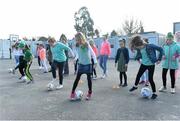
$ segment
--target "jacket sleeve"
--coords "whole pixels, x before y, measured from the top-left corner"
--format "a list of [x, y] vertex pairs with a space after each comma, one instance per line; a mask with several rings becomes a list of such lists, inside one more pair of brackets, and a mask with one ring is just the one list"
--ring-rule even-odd
[[129, 52], [127, 48], [126, 49], [126, 64], [130, 63], [129, 62]]
[[160, 52], [159, 53], [158, 60], [161, 61], [162, 59], [162, 57], [164, 54], [163, 48], [153, 44], [150, 45], [156, 50]]
[[115, 59], [115, 63], [117, 63], [117, 60], [118, 62], [120, 51], [119, 53], [120, 49], [118, 49], [116, 55]]

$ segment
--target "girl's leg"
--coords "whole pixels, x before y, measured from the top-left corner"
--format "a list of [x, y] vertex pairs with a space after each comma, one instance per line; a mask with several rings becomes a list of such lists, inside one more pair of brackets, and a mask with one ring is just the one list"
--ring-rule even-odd
[[171, 88], [175, 88], [175, 69], [170, 69], [170, 73], [171, 81]]
[[139, 69], [138, 73], [136, 77], [135, 84], [135, 86], [137, 86], [140, 80], [140, 78], [143, 74], [147, 68], [148, 67], [142, 64], [141, 65]]
[[73, 85], [72, 92], [73, 93], [74, 93], [77, 86], [79, 82], [80, 78], [82, 74], [81, 73], [77, 73], [77, 75]]
[[63, 74], [64, 66], [65, 62], [60, 62], [56, 65], [58, 66], [59, 80], [59, 85], [63, 85]]
[[56, 72], [57, 64], [54, 60], [51, 67], [53, 79], [56, 79]]
[[41, 61], [43, 62], [42, 63], [44, 68], [44, 72], [48, 72], [47, 64], [46, 63], [46, 59]]
[[32, 62], [33, 61], [29, 62], [29, 65], [28, 63], [25, 69], [26, 76], [31, 80], [29, 81], [33, 82], [34, 81], [32, 76], [29, 70], [31, 66]]
[[64, 65], [64, 74], [69, 74], [69, 68], [68, 61], [68, 57]]
[[92, 79], [91, 81], [92, 77], [91, 79], [91, 74], [87, 74], [88, 85], [89, 91], [90, 92], [92, 92]]
[[40, 60], [41, 62], [39, 55], [38, 57], [38, 63], [39, 67], [41, 67], [41, 63]]
[[104, 74], [108, 74], [106, 73], [107, 71], [107, 65], [108, 55], [105, 55], [103, 59], [104, 70]]
[[153, 93], [157, 92], [156, 91], [156, 87], [153, 79], [155, 67], [155, 65], [150, 66], [148, 67], [149, 75], [149, 80]]
[[122, 72], [120, 72], [119, 75], [120, 82], [119, 86], [123, 85], [122, 84]]
[[168, 69], [163, 68], [162, 72], [162, 76], [163, 84], [164, 88], [166, 88], [166, 84], [167, 78], [166, 77]]
[[126, 72], [123, 72], [124, 78], [124, 85], [122, 86], [127, 86], [127, 77]]

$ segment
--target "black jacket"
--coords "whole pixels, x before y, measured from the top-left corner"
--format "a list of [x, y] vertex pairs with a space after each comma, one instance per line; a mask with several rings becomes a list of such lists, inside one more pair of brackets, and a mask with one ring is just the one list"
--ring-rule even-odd
[[123, 52], [126, 64], [128, 64], [129, 60], [129, 52], [127, 48], [126, 47], [124, 48], [119, 48], [117, 51], [116, 58], [115, 59], [115, 63], [117, 63], [120, 56], [121, 52]]

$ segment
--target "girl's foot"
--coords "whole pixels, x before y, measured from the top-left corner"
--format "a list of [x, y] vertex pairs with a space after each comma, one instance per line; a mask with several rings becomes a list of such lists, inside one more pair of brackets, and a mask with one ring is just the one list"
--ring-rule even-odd
[[151, 100], [152, 99], [156, 99], [157, 98], [157, 94], [152, 94]]
[[175, 94], [175, 88], [171, 88], [171, 93], [174, 94]]
[[128, 86], [127, 83], [125, 83], [121, 86], [124, 87]]
[[90, 100], [91, 99], [92, 91], [88, 91], [88, 93], [86, 97], [86, 100]]
[[71, 101], [75, 100], [75, 93], [73, 91], [70, 96], [70, 100], [73, 100]]
[[138, 87], [133, 86], [129, 91], [131, 92], [137, 89]]

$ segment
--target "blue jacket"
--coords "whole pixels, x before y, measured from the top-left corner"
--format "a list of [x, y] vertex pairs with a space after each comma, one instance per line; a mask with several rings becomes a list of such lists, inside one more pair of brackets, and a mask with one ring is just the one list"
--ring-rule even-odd
[[127, 48], [120, 48], [117, 50], [116, 59], [115, 57], [115, 62], [116, 64], [120, 56], [120, 55], [122, 51], [125, 59], [126, 64], [128, 64], [129, 60], [129, 52]]
[[[148, 56], [152, 63], [156, 63], [157, 61], [161, 61], [163, 53], [164, 53], [162, 47], [157, 46], [153, 44], [148, 44], [144, 47], [146, 47], [146, 51], [148, 55]], [[136, 54], [135, 60], [138, 60], [142, 58], [142, 56], [140, 50], [141, 49], [137, 49], [137, 56]], [[156, 53], [156, 50], [159, 51], [159, 55], [157, 59]]]

